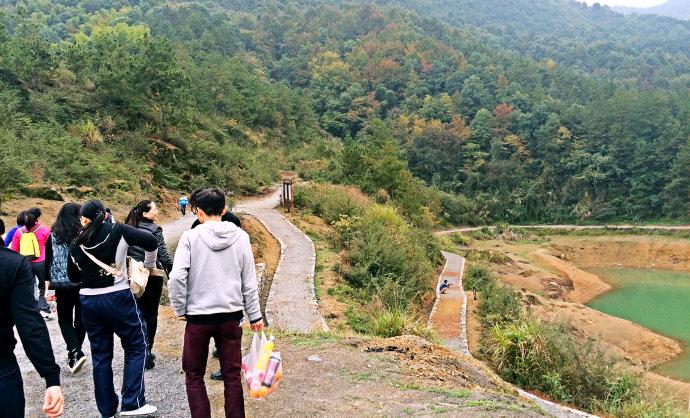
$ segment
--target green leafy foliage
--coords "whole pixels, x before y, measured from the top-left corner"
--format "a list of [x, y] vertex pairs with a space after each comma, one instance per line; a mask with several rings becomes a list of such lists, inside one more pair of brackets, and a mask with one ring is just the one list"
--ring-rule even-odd
[[[366, 4], [349, 0], [233, 1], [203, 0], [179, 2], [112, 0], [86, 2], [25, 0], [4, 2], [0, 41], [1, 97], [13, 96], [6, 119], [46, 125], [53, 137], [80, 137], [87, 147], [114, 148], [126, 155], [136, 148], [143, 158], [144, 185], [187, 188], [204, 181], [239, 190], [255, 190], [275, 177], [275, 167], [292, 168], [319, 179], [355, 184], [371, 195], [382, 190], [417, 225], [431, 226], [434, 216], [449, 223], [523, 222], [688, 219], [690, 208], [687, 180], [688, 116], [690, 22], [650, 16], [621, 16], [602, 6], [589, 7], [565, 0], [500, 2], [387, 0]], [[340, 139], [344, 145], [312, 146], [330, 135]], [[68, 128], [91, 122], [88, 136]], [[424, 184], [460, 198], [443, 198]], [[210, 149], [213, 162], [198, 153]]]
[[576, 339], [567, 325], [541, 322], [522, 310], [517, 292], [497, 281], [488, 268], [481, 266], [469, 266], [467, 273], [467, 286], [479, 290], [479, 313], [482, 324], [481, 353], [503, 378], [524, 388], [547, 394], [550, 398], [575, 405], [579, 408], [599, 414], [614, 416], [656, 416], [671, 417], [680, 416], [670, 400], [662, 397], [648, 396], [641, 376], [620, 366], [593, 340]]

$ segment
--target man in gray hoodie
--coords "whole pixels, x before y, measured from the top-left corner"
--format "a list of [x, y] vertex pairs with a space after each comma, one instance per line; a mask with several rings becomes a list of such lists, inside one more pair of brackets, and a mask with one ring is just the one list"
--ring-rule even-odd
[[264, 328], [260, 309], [254, 259], [248, 234], [234, 224], [220, 221], [226, 211], [224, 194], [220, 189], [202, 189], [190, 197], [190, 207], [201, 223], [197, 228], [185, 232], [179, 242], [168, 284], [170, 301], [176, 315], [186, 319], [182, 365], [186, 376], [186, 389], [192, 418], [211, 417], [210, 404], [204, 381], [210, 339], [214, 338], [219, 349], [221, 371], [224, 383], [225, 417], [244, 417], [244, 403], [241, 379], [241, 346], [243, 309], [247, 314], [253, 331], [260, 331]]

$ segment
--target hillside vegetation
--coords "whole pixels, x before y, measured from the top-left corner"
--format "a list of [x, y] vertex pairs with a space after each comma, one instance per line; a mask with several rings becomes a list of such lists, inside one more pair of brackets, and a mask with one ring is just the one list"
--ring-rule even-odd
[[[249, 193], [273, 181], [279, 169], [296, 168], [303, 176], [333, 182], [356, 182], [367, 193], [383, 193], [402, 202], [427, 208], [428, 220], [455, 223], [688, 219], [690, 209], [689, 80], [690, 23], [651, 16], [624, 17], [606, 9], [561, 0], [488, 2], [328, 1], [229, 1], [93, 0], [85, 2], [4, 1], [0, 47], [0, 88], [4, 117], [0, 129], [0, 187], [4, 191], [34, 182], [96, 187], [99, 193], [152, 191], [160, 188], [185, 189], [207, 183]], [[356, 179], [363, 165], [374, 172]]]
[[669, 0], [662, 4], [657, 6], [644, 8], [622, 7], [615, 7], [614, 10], [624, 13], [653, 14], [672, 17], [680, 19], [690, 19], [690, 4], [682, 0]]

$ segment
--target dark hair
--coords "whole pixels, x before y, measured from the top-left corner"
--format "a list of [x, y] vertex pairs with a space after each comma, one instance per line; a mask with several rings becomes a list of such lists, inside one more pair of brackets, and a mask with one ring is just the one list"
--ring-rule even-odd
[[59, 243], [64, 244], [68, 244], [75, 240], [79, 233], [81, 228], [80, 218], [79, 220], [81, 205], [74, 203], [66, 203], [61, 208], [52, 227], [52, 232]]
[[82, 228], [75, 241], [76, 244], [82, 245], [90, 241], [90, 240], [97, 230], [102, 226], [105, 219], [105, 208], [101, 202], [97, 200], [91, 200], [82, 205], [79, 215], [85, 217], [91, 221], [89, 224]]
[[[236, 226], [241, 228], [241, 220], [235, 215], [232, 212], [228, 211], [223, 215], [221, 217], [221, 221], [224, 222], [229, 222], [235, 224]], [[193, 229], [197, 227], [197, 226], [201, 224], [199, 220], [197, 218], [192, 225], [191, 229]]]
[[189, 200], [192, 208], [197, 208], [203, 210], [206, 215], [213, 216], [220, 216], [225, 208], [225, 195], [219, 188], [208, 188], [206, 189], [198, 189], [193, 192]]
[[18, 214], [17, 219], [17, 225], [22, 226], [24, 226], [26, 223], [26, 216], [27, 212], [26, 211], [22, 211]]
[[139, 222], [148, 220], [142, 215], [145, 213], [150, 211], [152, 202], [151, 200], [141, 200], [137, 205], [132, 208], [126, 218], [125, 223], [134, 227], [138, 227]]
[[41, 215], [42, 214], [40, 209], [36, 207], [34, 207], [29, 209], [26, 212], [26, 218], [25, 216], [26, 222], [24, 226], [25, 226], [27, 231], [29, 231], [33, 229], [38, 221]]
[[4, 221], [1, 218], [0, 220], [0, 235], [4, 234], [6, 229]]

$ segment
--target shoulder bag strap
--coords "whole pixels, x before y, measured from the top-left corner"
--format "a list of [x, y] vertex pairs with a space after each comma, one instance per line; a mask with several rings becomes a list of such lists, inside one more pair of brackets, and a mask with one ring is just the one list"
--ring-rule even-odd
[[115, 277], [119, 277], [123, 274], [118, 270], [106, 264], [99, 260], [85, 249], [84, 245], [80, 245], [80, 247], [86, 256], [90, 258], [93, 262], [103, 269], [110, 275]]

